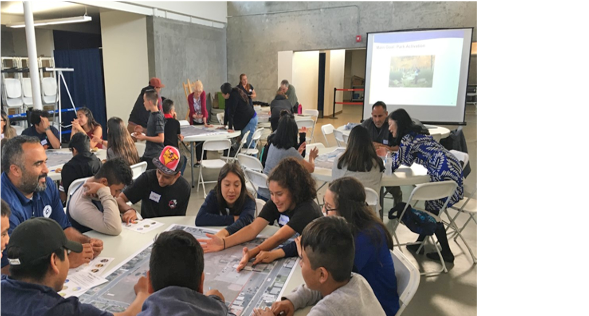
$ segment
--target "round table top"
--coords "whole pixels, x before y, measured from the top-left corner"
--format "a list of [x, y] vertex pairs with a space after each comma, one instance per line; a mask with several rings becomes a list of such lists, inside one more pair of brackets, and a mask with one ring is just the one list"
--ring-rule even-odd
[[[447, 128], [439, 126], [424, 124], [424, 126], [429, 129], [428, 130], [431, 136], [435, 139], [439, 141], [439, 139], [444, 138], [449, 136], [451, 131]], [[343, 125], [336, 128], [340, 131], [345, 135], [349, 136], [351, 129], [347, 130], [345, 125]]]
[[213, 127], [208, 128], [203, 125], [193, 126], [195, 125], [187, 125], [189, 126], [183, 125], [185, 126], [181, 126], [181, 131], [184, 136], [184, 142], [192, 142], [212, 140], [220, 140], [233, 138], [241, 135], [241, 131], [235, 130], [232, 132], [212, 134], [190, 135], [191, 136], [184, 135], [185, 131], [192, 129], [207, 130], [213, 133], [218, 129], [224, 128], [224, 125], [213, 125]]

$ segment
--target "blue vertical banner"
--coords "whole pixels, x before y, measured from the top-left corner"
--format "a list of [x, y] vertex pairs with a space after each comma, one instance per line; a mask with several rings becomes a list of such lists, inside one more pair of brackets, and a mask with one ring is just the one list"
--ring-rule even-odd
[[[102, 126], [103, 132], [103, 138], [106, 138], [106, 108], [105, 99], [104, 80], [101, 51], [97, 48], [91, 49], [67, 50], [54, 50], [54, 56], [56, 68], [73, 68], [74, 72], [63, 72], [66, 83], [76, 108], [85, 107], [90, 109], [96, 121]], [[64, 84], [61, 82], [60, 89], [62, 105], [62, 109], [72, 108], [71, 102]], [[62, 123], [67, 126], [76, 116], [74, 112], [67, 112], [62, 114]], [[69, 137], [66, 133], [65, 137]]]

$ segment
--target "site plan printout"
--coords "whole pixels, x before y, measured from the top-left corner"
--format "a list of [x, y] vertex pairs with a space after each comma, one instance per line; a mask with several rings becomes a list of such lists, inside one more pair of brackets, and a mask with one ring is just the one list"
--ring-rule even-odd
[[[238, 316], [248, 316], [253, 314], [253, 309], [260, 307], [269, 307], [282, 296], [282, 291], [297, 263], [297, 258], [284, 258], [268, 264], [258, 264], [252, 268], [251, 261], [242, 272], [236, 272], [236, 267], [241, 259], [243, 247], [253, 248], [263, 242], [265, 238], [257, 238], [252, 241], [217, 252], [205, 254], [204, 285], [205, 293], [209, 288], [219, 290], [224, 296], [227, 304], [232, 312]], [[81, 303], [89, 303], [100, 309], [111, 313], [124, 311], [135, 299], [134, 286], [139, 278], [145, 275], [149, 267], [149, 261], [152, 247], [151, 243], [114, 269], [106, 278], [109, 282], [93, 288], [80, 297]], [[175, 230], [179, 229], [189, 232], [197, 238], [207, 238], [205, 233], [216, 234], [217, 230], [179, 225], [173, 225], [167, 230]]]

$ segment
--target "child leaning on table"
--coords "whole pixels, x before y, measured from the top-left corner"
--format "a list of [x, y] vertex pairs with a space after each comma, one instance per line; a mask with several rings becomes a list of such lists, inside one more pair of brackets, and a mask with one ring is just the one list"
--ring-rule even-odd
[[147, 278], [149, 298], [145, 300], [140, 316], [155, 315], [173, 315], [177, 316], [190, 315], [217, 316], [233, 315], [225, 304], [223, 295], [216, 289], [210, 290], [203, 295], [204, 271], [204, 254], [202, 248], [193, 235], [181, 230], [173, 230], [159, 234], [153, 245], [147, 277], [141, 278]]
[[306, 226], [301, 236], [300, 247], [300, 259], [301, 271], [305, 284], [298, 287], [290, 294], [282, 297], [282, 301], [274, 303], [271, 308], [253, 310], [255, 316], [292, 315], [295, 310], [314, 305], [308, 316], [329, 315], [359, 315], [384, 316], [385, 313], [366, 280], [360, 275], [352, 272], [354, 261], [354, 239], [350, 227], [343, 217], [327, 216], [318, 218]]

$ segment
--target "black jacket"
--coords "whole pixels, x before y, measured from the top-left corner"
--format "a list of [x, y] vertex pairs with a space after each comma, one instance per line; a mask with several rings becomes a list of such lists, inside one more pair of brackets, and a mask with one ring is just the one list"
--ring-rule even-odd
[[62, 185], [66, 194], [72, 182], [78, 179], [92, 176], [96, 174], [102, 165], [100, 159], [90, 152], [81, 152], [75, 156], [63, 166], [61, 174], [62, 176]]
[[250, 105], [248, 100], [244, 101], [237, 87], [231, 90], [230, 96], [225, 102], [225, 120], [227, 123], [229, 129], [242, 130], [256, 114], [256, 113], [252, 106]]

